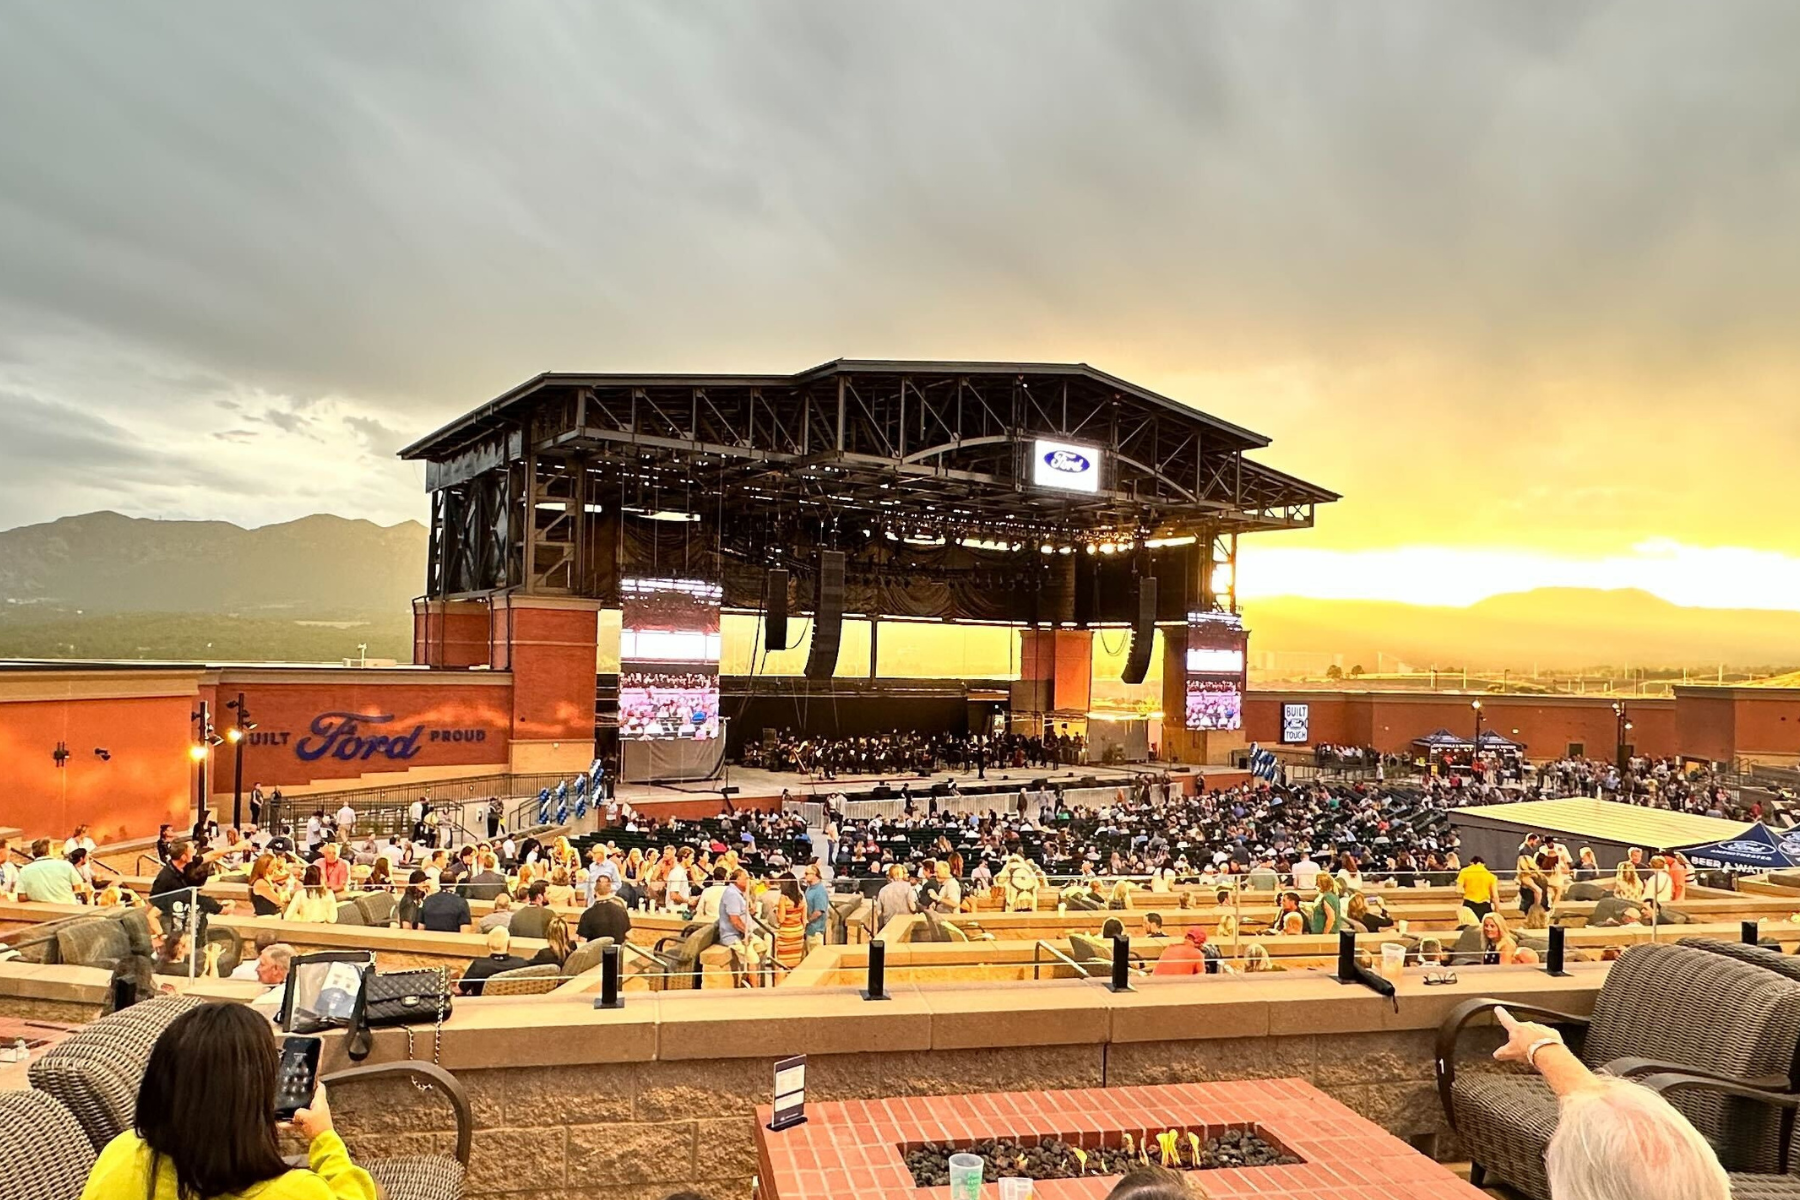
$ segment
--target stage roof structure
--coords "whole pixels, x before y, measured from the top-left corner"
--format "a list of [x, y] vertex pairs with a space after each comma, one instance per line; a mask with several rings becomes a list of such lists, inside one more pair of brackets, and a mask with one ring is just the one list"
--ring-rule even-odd
[[786, 565], [804, 580], [821, 547], [847, 552], [852, 609], [886, 615], [1027, 621], [1109, 617], [1110, 598], [1077, 603], [1073, 591], [1120, 568], [1068, 563], [1108, 549], [1134, 573], [1168, 574], [1160, 609], [1235, 607], [1234, 582], [1213, 588], [1214, 568], [1232, 563], [1242, 533], [1309, 527], [1335, 493], [1247, 457], [1270, 439], [1084, 364], [836, 360], [792, 375], [545, 373], [526, 381], [401, 450], [402, 459], [423, 462], [433, 503], [429, 598], [473, 597], [514, 590], [615, 600], [618, 579], [633, 573], [682, 571], [725, 581], [727, 605], [758, 606], [752, 571]]
[[[1748, 829], [1748, 823], [1585, 797], [1564, 798], [1470, 807], [1448, 810], [1453, 823], [1503, 826], [1521, 833], [1536, 831], [1554, 833], [1564, 840], [1587, 839], [1652, 849], [1677, 849], [1738, 838]], [[1496, 870], [1507, 864], [1492, 862]]]

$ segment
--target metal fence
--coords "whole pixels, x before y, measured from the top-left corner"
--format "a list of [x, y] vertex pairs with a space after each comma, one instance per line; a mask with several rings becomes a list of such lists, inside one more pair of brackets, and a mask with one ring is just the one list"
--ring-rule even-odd
[[496, 797], [509, 802], [573, 778], [569, 773], [505, 773], [344, 789], [329, 789], [264, 801], [262, 826], [294, 833], [311, 813], [322, 810], [330, 816], [347, 804], [357, 813], [357, 833], [411, 837], [410, 805], [422, 798], [437, 808], [459, 807]]

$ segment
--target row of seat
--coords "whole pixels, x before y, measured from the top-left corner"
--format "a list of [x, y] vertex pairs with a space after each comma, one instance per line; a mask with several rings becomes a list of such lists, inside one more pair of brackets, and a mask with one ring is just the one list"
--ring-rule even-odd
[[[1509, 1000], [1505, 1006], [1516, 1016], [1562, 1026], [1570, 1046], [1589, 1068], [1638, 1080], [1664, 1094], [1715, 1147], [1732, 1180], [1733, 1196], [1765, 1200], [1800, 1200], [1800, 1135], [1788, 1115], [1800, 1102], [1800, 961], [1763, 948], [1694, 937], [1675, 944], [1645, 944], [1630, 949], [1613, 964], [1588, 1018]], [[1539, 1077], [1523, 1068], [1459, 1071], [1456, 1050], [1461, 1032], [1501, 1001], [1471, 1000], [1452, 1011], [1438, 1031], [1435, 1074], [1444, 1111], [1474, 1166], [1473, 1182], [1495, 1175], [1534, 1200], [1551, 1200], [1544, 1156], [1558, 1119], [1557, 1099]]]
[[[98, 1020], [44, 1053], [29, 1069], [30, 1089], [0, 1094], [0, 1200], [78, 1200], [100, 1150], [135, 1122], [137, 1092], [158, 1037], [178, 1016], [204, 1002], [196, 998], [175, 996], [147, 1001]], [[473, 1113], [465, 1089], [451, 1074], [428, 1062], [401, 1062], [351, 1068], [321, 1078], [332, 1089], [376, 1079], [405, 1078], [441, 1095], [453, 1110], [458, 1130], [454, 1157], [427, 1155], [360, 1161], [390, 1200], [461, 1200], [472, 1141]]]

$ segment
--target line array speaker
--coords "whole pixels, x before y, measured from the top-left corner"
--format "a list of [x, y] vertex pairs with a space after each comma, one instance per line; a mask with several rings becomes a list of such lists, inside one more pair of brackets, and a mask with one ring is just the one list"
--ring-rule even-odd
[[788, 647], [788, 628], [789, 572], [781, 567], [768, 570], [766, 581], [765, 606], [765, 650], [782, 650]]
[[1121, 680], [1128, 684], [1141, 684], [1146, 676], [1153, 648], [1157, 607], [1157, 576], [1140, 574], [1137, 578], [1137, 611], [1132, 630], [1128, 655], [1122, 671]]
[[808, 658], [803, 675], [812, 680], [829, 679], [834, 675], [839, 653], [845, 598], [845, 555], [838, 551], [821, 551], [816, 581], [813, 625]]

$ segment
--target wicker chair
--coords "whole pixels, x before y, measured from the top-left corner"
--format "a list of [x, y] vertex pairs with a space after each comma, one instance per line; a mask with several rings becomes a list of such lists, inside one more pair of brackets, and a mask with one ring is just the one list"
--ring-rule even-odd
[[0, 1095], [0, 1200], [78, 1200], [97, 1156], [83, 1127], [64, 1106], [42, 1091], [22, 1090]]
[[[1800, 1166], [1800, 1131], [1789, 1144], [1781, 1173], [1743, 1172], [1728, 1172], [1732, 1200], [1800, 1200], [1800, 1177], [1794, 1173]], [[1800, 1094], [1773, 1092], [1724, 1083], [1711, 1077], [1684, 1073], [1658, 1073], [1640, 1079], [1641, 1084], [1667, 1097], [1686, 1089], [1696, 1089], [1719, 1095], [1729, 1095], [1789, 1109], [1800, 1108]]]
[[606, 936], [584, 944], [573, 951], [563, 965], [562, 975], [574, 977], [599, 968], [606, 946], [613, 944], [614, 939]]
[[364, 924], [373, 927], [383, 927], [389, 925], [394, 919], [394, 914], [397, 904], [397, 897], [390, 891], [381, 891], [362, 894], [355, 897], [355, 904], [361, 912]]
[[416, 1060], [355, 1067], [320, 1078], [321, 1083], [334, 1090], [372, 1080], [399, 1078], [423, 1085], [423, 1090], [439, 1092], [451, 1105], [456, 1123], [455, 1156], [421, 1155], [372, 1160], [356, 1159], [381, 1187], [388, 1200], [462, 1200], [471, 1148], [473, 1123], [471, 1106], [465, 1089], [449, 1072], [431, 1063]]
[[717, 923], [709, 921], [689, 926], [679, 936], [660, 938], [650, 952], [658, 967], [649, 974], [652, 988], [656, 990], [700, 989], [702, 982], [700, 955], [718, 941]]
[[94, 1151], [102, 1149], [111, 1139], [134, 1123], [137, 1092], [156, 1040], [175, 1018], [203, 1003], [195, 997], [171, 996], [143, 1002], [98, 1020], [51, 1049], [28, 1069], [30, 1084], [64, 1105], [79, 1123]]
[[1727, 957], [1772, 971], [1787, 978], [1800, 981], [1800, 956], [1788, 956], [1766, 947], [1708, 938], [1682, 938], [1678, 944]]
[[482, 997], [535, 995], [546, 994], [558, 987], [562, 969], [550, 964], [541, 964], [503, 971], [489, 977], [482, 987]]
[[[1689, 947], [1653, 944], [1634, 947], [1613, 964], [1589, 1019], [1521, 1003], [1505, 1003], [1516, 1015], [1582, 1028], [1577, 1052], [1588, 1066], [1632, 1077], [1663, 1071], [1698, 1073], [1754, 1088], [1786, 1091], [1800, 1033], [1800, 985], [1759, 967]], [[1437, 1081], [1446, 1114], [1476, 1169], [1472, 1179], [1493, 1173], [1536, 1200], [1550, 1200], [1543, 1156], [1558, 1119], [1555, 1096], [1535, 1074], [1496, 1071], [1458, 1076], [1454, 1056], [1459, 1031], [1474, 1017], [1504, 1003], [1482, 998], [1461, 1004], [1446, 1017], [1437, 1036]], [[1714, 1145], [1728, 1171], [1778, 1172], [1784, 1147], [1781, 1111], [1739, 1096], [1688, 1089], [1672, 1101]]]

